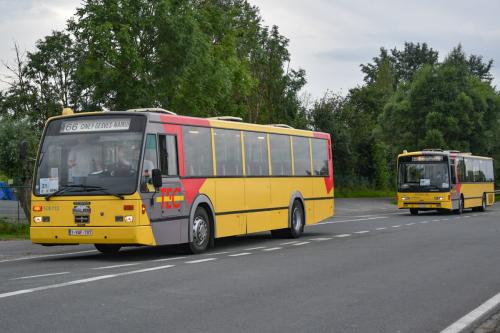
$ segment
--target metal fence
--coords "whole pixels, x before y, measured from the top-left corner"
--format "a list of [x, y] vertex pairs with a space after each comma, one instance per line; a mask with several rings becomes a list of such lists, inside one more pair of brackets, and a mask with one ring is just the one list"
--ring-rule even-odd
[[0, 200], [0, 220], [5, 220], [12, 223], [22, 223], [24, 224], [29, 223], [29, 219], [25, 214], [19, 200], [22, 194], [21, 193], [22, 190], [28, 190], [31, 188], [28, 186], [0, 186], [1, 195]]

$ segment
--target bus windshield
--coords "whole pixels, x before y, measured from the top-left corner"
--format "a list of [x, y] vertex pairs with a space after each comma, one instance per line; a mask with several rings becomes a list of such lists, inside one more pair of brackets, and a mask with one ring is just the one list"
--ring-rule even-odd
[[117, 116], [102, 117], [94, 116], [54, 120], [49, 123], [41, 148], [37, 165], [34, 190], [35, 195], [50, 195], [56, 192], [60, 195], [102, 194], [106, 193], [121, 194], [131, 194], [136, 191], [140, 156], [145, 123], [145, 117]]
[[399, 169], [398, 186], [398, 190], [402, 192], [406, 191], [411, 192], [442, 191], [450, 191], [450, 180], [448, 163], [444, 162], [434, 163], [425, 162], [419, 163], [412, 162], [410, 163], [401, 163]]

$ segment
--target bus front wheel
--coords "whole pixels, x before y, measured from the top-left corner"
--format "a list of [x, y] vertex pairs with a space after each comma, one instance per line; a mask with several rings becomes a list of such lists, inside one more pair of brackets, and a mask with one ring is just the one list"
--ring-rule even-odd
[[121, 248], [121, 246], [120, 245], [112, 244], [95, 244], [96, 249], [100, 252], [104, 254], [114, 254], [118, 253]]
[[191, 232], [192, 234], [192, 241], [188, 243], [188, 252], [194, 254], [203, 252], [207, 249], [210, 242], [211, 232], [211, 226], [210, 221], [208, 215], [206, 211], [203, 207], [197, 207], [193, 219]]
[[411, 215], [418, 215], [418, 209], [412, 208], [410, 208], [410, 211]]

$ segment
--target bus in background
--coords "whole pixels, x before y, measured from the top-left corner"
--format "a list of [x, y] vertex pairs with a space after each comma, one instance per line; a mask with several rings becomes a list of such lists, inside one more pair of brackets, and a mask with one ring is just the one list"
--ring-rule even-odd
[[267, 231], [278, 237], [299, 238], [305, 225], [317, 223], [332, 216], [334, 212], [334, 189], [331, 143], [329, 134], [294, 129], [285, 125], [260, 125], [245, 123], [235, 117], [223, 117], [206, 119], [182, 116], [162, 109], [137, 109], [120, 112], [100, 112], [73, 114], [70, 109], [65, 115], [52, 118], [47, 122], [38, 153], [32, 191], [32, 216], [30, 236], [33, 243], [46, 245], [94, 244], [98, 250], [105, 253], [117, 252], [123, 246], [148, 245], [187, 244], [187, 249], [193, 253], [201, 252], [213, 245], [216, 238]]
[[410, 209], [411, 214], [416, 215], [420, 211], [430, 210], [447, 211], [454, 211], [461, 214], [464, 208], [470, 208], [474, 210], [483, 211], [489, 206], [493, 205], [495, 200], [495, 184], [492, 158], [478, 156], [474, 156], [470, 153], [463, 153], [456, 151], [445, 151], [437, 149], [430, 149], [416, 152], [405, 152], [398, 156], [398, 187], [397, 200], [399, 209]]

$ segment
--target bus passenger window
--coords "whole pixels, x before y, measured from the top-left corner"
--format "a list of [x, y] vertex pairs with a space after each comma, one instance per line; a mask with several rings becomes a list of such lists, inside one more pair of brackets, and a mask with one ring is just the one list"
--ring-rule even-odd
[[328, 163], [328, 148], [327, 141], [323, 139], [312, 139], [312, 147], [313, 165], [314, 175], [319, 176], [329, 176]]
[[214, 132], [214, 138], [216, 157], [216, 164], [217, 176], [243, 176], [242, 163], [242, 155], [240, 131], [231, 130], [215, 129]]
[[172, 135], [159, 135], [160, 161], [160, 166], [162, 175], [169, 176], [178, 176], [177, 153], [177, 148], [176, 137]]
[[311, 176], [311, 167], [310, 150], [309, 139], [302, 137], [292, 137], [293, 148], [294, 164], [294, 172], [296, 176]]
[[288, 135], [284, 135], [270, 134], [270, 146], [271, 158], [272, 176], [291, 176], [292, 174], [291, 148], [290, 143], [290, 138]]
[[142, 175], [141, 182], [141, 191], [146, 192], [151, 192], [155, 190], [152, 184], [152, 170], [158, 168], [157, 155], [157, 150], [156, 135], [152, 134], [148, 134], [146, 140], [144, 155]]
[[211, 136], [211, 132], [210, 128], [189, 126], [183, 126], [183, 135], [185, 176], [190, 177], [200, 177], [213, 176], [212, 140]]
[[265, 133], [248, 132], [244, 132], [245, 161], [246, 165], [246, 176], [269, 176], [268, 149], [266, 137]]

